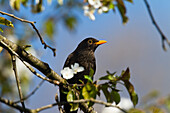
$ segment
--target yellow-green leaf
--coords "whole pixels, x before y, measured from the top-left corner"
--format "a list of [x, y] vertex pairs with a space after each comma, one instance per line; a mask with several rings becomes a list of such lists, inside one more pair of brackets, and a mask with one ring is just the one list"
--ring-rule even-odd
[[[95, 99], [97, 94], [97, 90], [94, 84], [87, 84], [83, 87], [82, 92], [82, 94], [84, 98], [84, 99], [88, 99], [93, 98]], [[88, 105], [91, 106], [95, 103], [89, 102], [88, 101]]]
[[63, 0], [57, 0], [59, 5], [63, 5]]
[[12, 9], [19, 10], [20, 8], [20, 4], [21, 0], [10, 0], [10, 5]]
[[0, 45], [0, 54], [3, 49]]
[[25, 6], [27, 6], [28, 0], [21, 0], [22, 4]]
[[134, 89], [134, 86], [127, 80], [124, 81], [125, 86], [127, 89], [130, 96], [131, 100], [132, 101], [134, 106], [136, 106], [136, 105], [138, 102], [138, 95], [136, 93]]
[[[69, 91], [67, 95], [67, 101], [70, 102], [74, 101], [76, 98], [76, 97], [73, 91]], [[70, 111], [74, 111], [78, 109], [79, 105], [78, 103], [72, 104], [74, 103], [70, 103], [71, 108]]]
[[69, 30], [74, 30], [77, 23], [77, 21], [75, 17], [73, 16], [69, 16], [65, 17], [65, 18], [64, 22], [65, 20], [65, 24]]
[[51, 19], [53, 18], [49, 19], [44, 23], [45, 33], [47, 33], [48, 36], [51, 40], [53, 37], [53, 36], [55, 29], [55, 25], [53, 19]]
[[133, 0], [125, 0], [131, 3], [133, 3]]
[[0, 32], [3, 32], [3, 30], [0, 26]]
[[0, 17], [0, 24], [5, 25], [10, 27], [14, 27], [14, 26], [11, 21], [10, 21], [3, 17]]

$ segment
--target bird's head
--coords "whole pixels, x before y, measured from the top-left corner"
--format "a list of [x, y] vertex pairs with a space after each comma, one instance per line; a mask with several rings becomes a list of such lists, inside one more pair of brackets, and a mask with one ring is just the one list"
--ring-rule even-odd
[[94, 52], [98, 46], [107, 42], [108, 41], [103, 40], [99, 40], [89, 37], [91, 38], [87, 38], [85, 39], [81, 42], [80, 43], [77, 48], [77, 49], [84, 50], [92, 50]]

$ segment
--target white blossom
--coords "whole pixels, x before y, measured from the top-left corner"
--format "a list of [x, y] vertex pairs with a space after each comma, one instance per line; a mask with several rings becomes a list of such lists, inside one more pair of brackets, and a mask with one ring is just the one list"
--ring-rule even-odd
[[76, 73], [80, 72], [84, 71], [84, 67], [80, 66], [80, 68], [78, 63], [73, 64], [75, 65], [71, 65], [71, 67], [73, 71], [74, 74], [78, 74]]
[[71, 70], [69, 67], [65, 67], [62, 71], [61, 69], [61, 73], [63, 76], [63, 78], [68, 79], [70, 79], [74, 77], [74, 74], [78, 74], [76, 73], [84, 71], [84, 67], [80, 66], [79, 65], [78, 63], [74, 63], [74, 65], [71, 65]]
[[95, 13], [95, 8], [93, 7], [84, 6], [83, 9], [84, 7], [84, 15], [89, 17], [89, 19], [94, 20], [95, 20], [94, 11]]
[[91, 5], [96, 9], [102, 6], [102, 2], [101, 4], [100, 0], [88, 0], [89, 4]]
[[64, 79], [71, 79], [74, 75], [73, 70], [68, 67], [65, 67], [62, 71], [61, 69], [61, 74], [62, 74]]
[[103, 14], [101, 13], [105, 12], [109, 10], [109, 8], [105, 6], [101, 6], [103, 7], [99, 8], [97, 12], [99, 13], [97, 14]]

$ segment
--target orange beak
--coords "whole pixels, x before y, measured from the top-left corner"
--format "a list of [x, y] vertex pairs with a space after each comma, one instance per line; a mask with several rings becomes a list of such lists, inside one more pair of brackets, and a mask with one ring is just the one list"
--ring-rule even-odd
[[99, 45], [106, 43], [108, 41], [102, 40], [99, 41], [94, 44]]

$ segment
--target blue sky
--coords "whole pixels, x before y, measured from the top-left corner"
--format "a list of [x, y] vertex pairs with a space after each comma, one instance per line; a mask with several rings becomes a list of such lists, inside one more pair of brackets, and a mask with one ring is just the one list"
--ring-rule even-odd
[[[64, 62], [66, 58], [76, 47], [79, 42], [88, 36], [92, 36], [98, 39], [103, 39], [108, 41], [107, 43], [99, 47], [96, 52], [97, 68], [95, 78], [96, 79], [106, 74], [106, 70], [120, 74], [121, 70], [125, 69], [129, 67], [131, 71], [131, 80], [135, 87], [136, 91], [139, 95], [139, 99], [146, 94], [152, 90], [156, 90], [160, 91], [163, 96], [168, 95], [170, 91], [166, 88], [170, 86], [170, 75], [169, 77], [170, 69], [170, 48], [166, 53], [161, 47], [161, 39], [160, 35], [155, 28], [152, 23], [149, 16], [145, 6], [143, 0], [134, 0], [134, 4], [127, 3], [127, 14], [129, 18], [129, 22], [125, 25], [122, 24], [120, 16], [118, 12], [114, 13], [111, 11], [107, 14], [100, 15], [96, 14], [96, 20], [94, 21], [89, 20], [89, 18], [84, 16], [82, 11], [80, 14], [80, 18], [79, 23], [75, 32], [73, 33], [69, 32], [66, 28], [59, 24], [57, 33], [55, 38], [55, 46], [57, 49], [57, 56], [53, 57], [52, 51], [42, 49], [43, 53], [42, 60], [49, 63], [50, 66], [59, 74], [63, 66]], [[169, 27], [170, 29], [170, 12], [169, 14], [170, 6], [170, 0], [155, 0], [153, 1], [149, 1], [154, 16], [157, 22], [167, 37], [170, 37]], [[54, 102], [55, 93], [58, 91], [56, 87], [46, 82], [39, 90], [36, 94], [33, 95], [28, 104], [29, 107], [34, 108], [41, 107], [39, 106], [50, 104]], [[42, 112], [42, 113], [57, 112], [57, 107]], [[36, 18], [42, 14], [34, 16], [33, 18], [30, 14], [29, 16], [38, 23], [35, 24], [38, 26], [39, 18]], [[129, 97], [126, 90], [123, 88], [122, 96]], [[99, 111], [103, 108], [97, 106], [97, 111]], [[36, 84], [41, 80], [35, 78]]]

